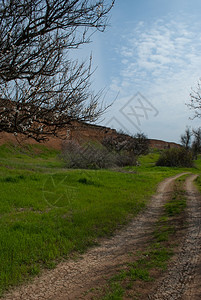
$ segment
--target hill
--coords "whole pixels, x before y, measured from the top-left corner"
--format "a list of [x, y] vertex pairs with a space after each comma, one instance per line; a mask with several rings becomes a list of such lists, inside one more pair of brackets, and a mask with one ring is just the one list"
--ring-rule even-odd
[[[123, 133], [119, 133], [114, 129], [107, 127], [78, 122], [74, 122], [74, 123], [70, 125], [64, 130], [59, 134], [60, 137], [49, 136], [47, 141], [41, 143], [37, 142], [33, 139], [29, 138], [29, 139], [25, 138], [21, 135], [17, 136], [17, 137], [12, 134], [8, 133], [0, 133], [0, 145], [4, 144], [8, 142], [11, 142], [15, 144], [21, 143], [32, 144], [42, 144], [45, 146], [53, 148], [59, 150], [62, 148], [63, 141], [67, 139], [70, 140], [76, 140], [80, 142], [88, 141], [93, 140], [100, 142], [107, 136], [113, 136], [115, 137], [119, 135], [124, 135], [128, 139], [131, 137], [128, 135]], [[149, 143], [151, 148], [163, 149], [172, 148], [177, 148], [181, 146], [177, 143], [164, 141], [163, 140], [149, 139]]]

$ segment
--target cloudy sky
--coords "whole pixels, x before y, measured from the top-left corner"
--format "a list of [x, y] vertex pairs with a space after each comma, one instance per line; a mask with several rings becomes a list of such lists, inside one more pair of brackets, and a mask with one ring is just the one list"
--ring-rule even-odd
[[195, 88], [201, 75], [201, 0], [116, 0], [116, 4], [111, 12], [110, 25], [104, 33], [96, 33], [93, 37], [93, 43], [83, 50], [83, 56], [92, 49], [94, 64], [98, 68], [93, 78], [93, 85], [96, 90], [103, 88], [107, 91], [106, 99], [108, 103], [115, 101], [99, 124], [123, 130], [131, 134], [141, 131], [147, 134], [149, 138], [154, 138], [178, 142], [187, 125], [194, 128], [200, 126], [200, 120], [189, 120], [193, 115], [185, 103], [189, 103], [191, 88]]

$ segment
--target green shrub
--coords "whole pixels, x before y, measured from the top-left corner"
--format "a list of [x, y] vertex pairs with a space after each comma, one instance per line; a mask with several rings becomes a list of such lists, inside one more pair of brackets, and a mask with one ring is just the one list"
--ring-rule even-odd
[[157, 166], [177, 167], [192, 167], [193, 165], [193, 157], [191, 151], [187, 150], [186, 149], [181, 147], [182, 148], [174, 148], [163, 151], [160, 156], [157, 162], [156, 163]]

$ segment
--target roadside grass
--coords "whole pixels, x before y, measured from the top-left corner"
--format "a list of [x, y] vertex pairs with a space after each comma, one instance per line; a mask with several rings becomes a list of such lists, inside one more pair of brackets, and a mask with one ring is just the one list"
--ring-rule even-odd
[[184, 212], [186, 205], [186, 200], [185, 193], [183, 189], [183, 183], [186, 177], [186, 175], [176, 180], [175, 188], [170, 200], [165, 204], [163, 216], [158, 220], [149, 243], [145, 250], [137, 253], [137, 260], [136, 257], [136, 252], [133, 256], [134, 261], [126, 264], [109, 281], [106, 287], [99, 292], [103, 294], [93, 299], [110, 300], [114, 299], [121, 300], [125, 297], [130, 297], [133, 299], [142, 299], [139, 290], [140, 283], [152, 282], [161, 275], [161, 272], [167, 269], [167, 265], [169, 260], [174, 253], [174, 248], [176, 245], [171, 242], [174, 238], [175, 235], [178, 230], [178, 225], [180, 222], [180, 230], [183, 226], [184, 220]]
[[199, 176], [196, 180], [196, 184], [201, 194], [201, 155], [199, 155], [198, 160], [196, 162], [196, 166], [199, 171]]
[[[18, 175], [1, 176], [0, 209], [0, 243], [1, 247], [0, 256], [0, 261], [1, 269], [0, 280], [1, 288], [7, 287], [12, 284], [22, 281], [30, 275], [34, 275], [38, 273], [42, 267], [48, 267], [57, 260], [68, 256], [73, 251], [83, 251], [89, 246], [95, 244], [98, 237], [107, 235], [111, 235], [115, 228], [121, 224], [125, 224], [128, 218], [128, 214], [134, 215], [138, 213], [144, 206], [151, 193], [151, 190], [147, 181], [147, 189], [144, 189], [143, 178], [136, 178], [135, 175], [104, 171], [95, 173], [96, 172], [73, 171], [75, 172], [65, 172], [53, 175], [45, 174], [36, 174], [22, 173]], [[74, 188], [75, 194], [71, 193], [72, 188]], [[52, 179], [54, 180], [55, 186], [53, 184]]]
[[[44, 268], [53, 268], [58, 262], [71, 256], [75, 253], [81, 253], [89, 247], [98, 243], [98, 238], [112, 235], [116, 229], [125, 224], [140, 211], [144, 208], [151, 195], [156, 191], [157, 184], [165, 178], [180, 173], [183, 169], [154, 167], [153, 163], [156, 157], [141, 158], [143, 162], [140, 167], [125, 168], [121, 173], [114, 170], [69, 170], [64, 168], [64, 164], [59, 158], [59, 152], [42, 146], [27, 146], [26, 148], [16, 147], [11, 144], [0, 146], [0, 182], [1, 186], [0, 195], [0, 294], [13, 285], [17, 285], [37, 274]], [[148, 166], [147, 162], [153, 164]]]
[[201, 176], [200, 176], [196, 179], [196, 183], [201, 194]]

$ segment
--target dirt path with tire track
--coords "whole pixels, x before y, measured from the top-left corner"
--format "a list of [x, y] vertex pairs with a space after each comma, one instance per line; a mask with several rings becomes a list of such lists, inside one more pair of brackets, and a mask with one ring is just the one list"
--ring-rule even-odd
[[148, 298], [148, 299], [159, 300], [172, 300], [176, 299], [187, 300], [196, 300], [201, 299], [201, 197], [193, 183], [197, 176], [198, 175], [192, 175], [186, 179], [185, 188], [187, 195], [187, 228], [186, 233], [181, 241], [181, 245], [178, 250], [176, 255], [169, 266], [168, 271], [165, 276], [158, 282], [158, 286]]
[[[183, 173], [167, 179], [159, 184], [156, 195], [152, 197], [146, 209], [141, 213], [126, 227], [116, 233], [112, 238], [103, 240], [100, 246], [92, 248], [76, 260], [72, 260], [60, 263], [54, 270], [45, 271], [42, 275], [34, 279], [32, 283], [17, 288], [2, 299], [6, 300], [53, 300], [84, 299], [91, 299], [85, 292], [104, 283], [125, 261], [129, 261], [129, 252], [133, 251], [142, 250], [144, 245], [148, 241], [153, 230], [154, 225], [162, 213], [162, 209], [165, 202], [170, 196], [173, 186], [174, 180], [187, 173]], [[174, 271], [170, 270], [165, 280], [159, 283], [159, 287], [155, 292], [154, 296], [150, 295], [148, 299], [179, 299], [177, 291], [182, 292], [186, 297], [181, 299], [198, 299], [196, 298], [189, 298], [188, 293], [192, 294], [197, 283], [197, 279], [187, 283], [189, 276], [195, 272], [195, 266], [199, 260], [200, 231], [199, 232], [201, 208], [199, 212], [198, 210], [201, 206], [199, 202], [199, 197], [194, 188], [192, 182], [196, 178], [191, 176], [186, 184], [189, 200], [188, 213], [190, 221], [186, 238], [182, 248], [182, 253], [179, 259], [178, 264]], [[175, 275], [178, 285], [174, 286], [174, 282], [171, 278], [178, 270], [179, 277]], [[172, 295], [166, 292], [171, 287], [171, 291]], [[167, 285], [162, 283], [167, 281]], [[193, 252], [189, 253], [188, 249]], [[185, 272], [185, 276], [181, 275]]]

